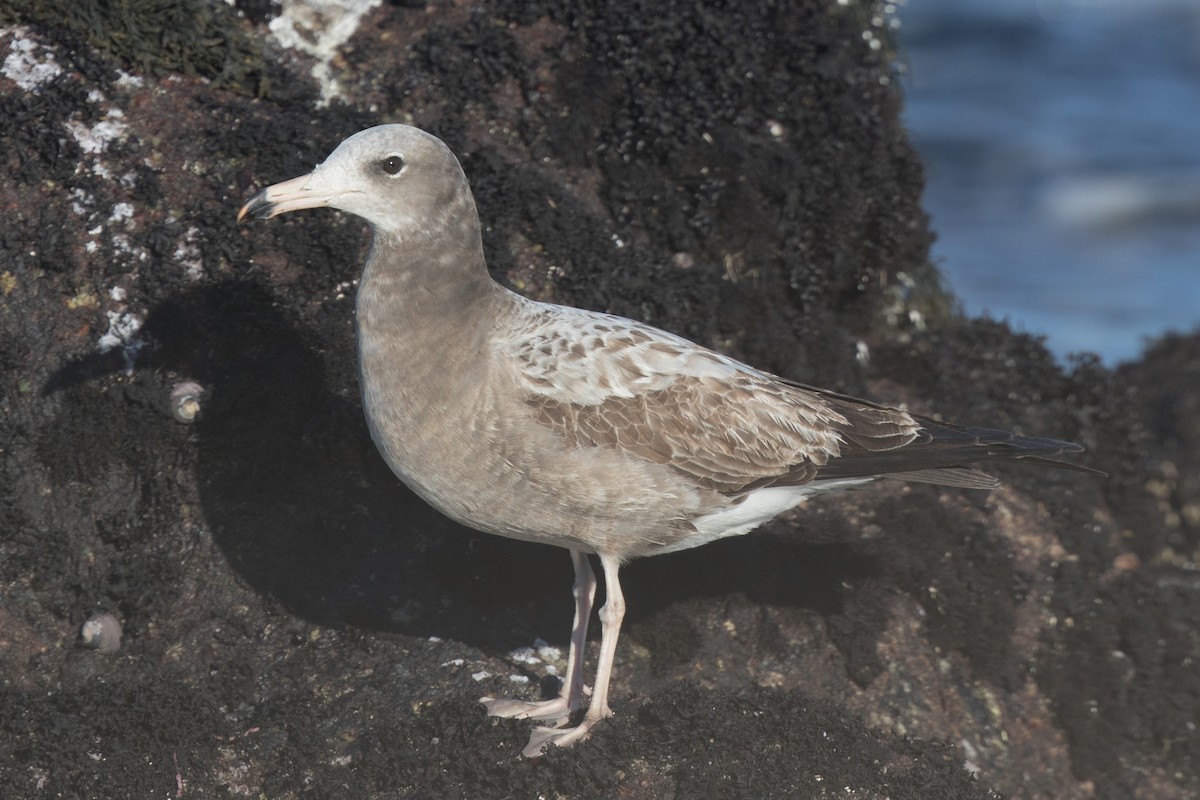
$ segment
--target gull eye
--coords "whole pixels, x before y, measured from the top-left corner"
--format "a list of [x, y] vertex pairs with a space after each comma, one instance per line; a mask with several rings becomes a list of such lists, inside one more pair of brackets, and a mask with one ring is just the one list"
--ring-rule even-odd
[[395, 175], [402, 171], [405, 165], [404, 159], [398, 155], [392, 155], [383, 159], [380, 163], [382, 170], [389, 175]]

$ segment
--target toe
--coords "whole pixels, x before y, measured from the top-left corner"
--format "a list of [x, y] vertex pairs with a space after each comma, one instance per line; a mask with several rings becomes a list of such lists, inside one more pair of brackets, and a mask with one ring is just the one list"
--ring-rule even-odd
[[545, 701], [534, 702], [508, 698], [495, 699], [488, 697], [480, 698], [489, 716], [519, 719], [530, 719], [544, 721], [565, 722], [571, 713], [567, 701], [561, 697]]
[[577, 726], [570, 728], [535, 727], [531, 733], [529, 742], [522, 752], [524, 757], [535, 757], [543, 754], [551, 745], [561, 748], [568, 748], [579, 742], [583, 741], [590, 735], [590, 731], [595, 722], [586, 720]]

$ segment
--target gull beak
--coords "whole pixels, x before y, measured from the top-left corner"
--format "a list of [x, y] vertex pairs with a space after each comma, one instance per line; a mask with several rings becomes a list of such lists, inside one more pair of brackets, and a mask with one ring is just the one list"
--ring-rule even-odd
[[336, 196], [348, 193], [344, 190], [331, 190], [321, 186], [314, 172], [266, 188], [251, 197], [238, 212], [237, 221], [241, 222], [248, 216], [258, 219], [268, 219], [280, 214], [296, 210], [329, 206]]

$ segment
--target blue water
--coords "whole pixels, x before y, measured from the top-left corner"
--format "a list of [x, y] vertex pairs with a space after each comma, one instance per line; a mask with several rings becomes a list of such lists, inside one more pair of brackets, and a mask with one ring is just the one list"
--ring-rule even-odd
[[1190, 331], [1200, 326], [1200, 0], [911, 0], [899, 9], [899, 43], [905, 58], [905, 121], [927, 166], [926, 201], [938, 238], [933, 255], [969, 313], [1007, 319], [1016, 329], [1046, 335], [1049, 346], [1059, 356], [1082, 350], [1097, 352], [1110, 364], [1137, 357], [1148, 339], [1169, 330]]

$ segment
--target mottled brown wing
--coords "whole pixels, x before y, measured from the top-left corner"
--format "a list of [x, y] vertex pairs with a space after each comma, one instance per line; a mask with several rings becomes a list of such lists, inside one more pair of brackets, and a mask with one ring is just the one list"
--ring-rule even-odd
[[837, 460], [847, 448], [869, 452], [899, 448], [915, 438], [919, 426], [905, 411], [823, 396], [819, 392], [775, 380], [771, 376], [741, 371], [725, 376], [679, 376], [667, 386], [628, 397], [610, 397], [599, 403], [572, 403], [541, 393], [526, 398], [538, 421], [558, 431], [571, 446], [610, 446], [674, 467], [706, 487], [726, 493], [737, 493], [762, 486], [803, 484], [816, 478], [821, 470]]

